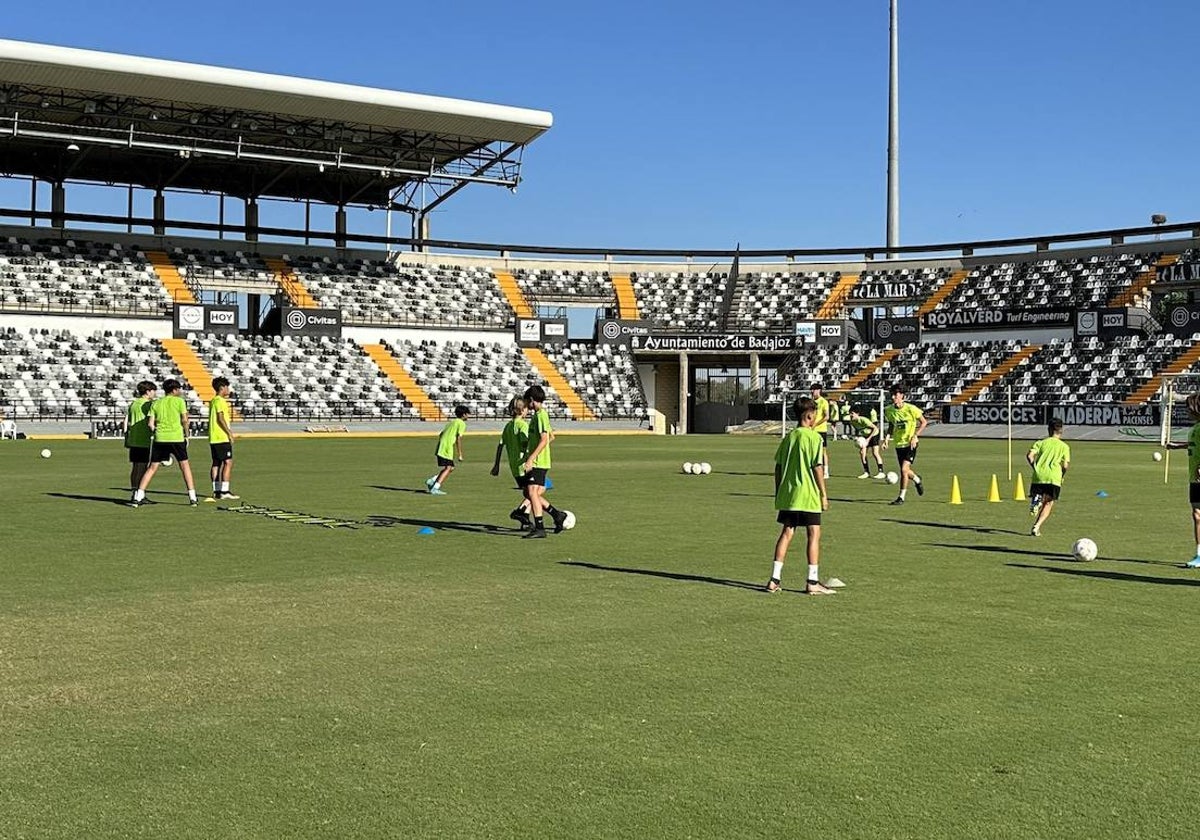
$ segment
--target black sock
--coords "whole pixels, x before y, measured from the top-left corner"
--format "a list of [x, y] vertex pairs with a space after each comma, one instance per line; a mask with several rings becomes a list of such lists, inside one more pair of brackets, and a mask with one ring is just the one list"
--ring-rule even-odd
[[544, 506], [544, 512], [548, 514], [553, 518], [557, 518], [558, 511], [551, 505], [548, 504]]
[[544, 526], [543, 517], [539, 516], [534, 518], [535, 528], [537, 530], [544, 530]]

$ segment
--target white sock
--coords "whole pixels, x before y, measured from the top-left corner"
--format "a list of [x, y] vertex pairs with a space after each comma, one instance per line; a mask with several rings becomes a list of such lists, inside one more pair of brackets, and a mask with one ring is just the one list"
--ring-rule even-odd
[[432, 485], [432, 489], [436, 490], [441, 488], [439, 487], [441, 487], [440, 483], [436, 482]]
[[[145, 496], [145, 491], [139, 488], [135, 490], [134, 495], [134, 501], [140, 501], [144, 500]], [[1200, 554], [1200, 551], [1197, 552]]]
[[819, 564], [808, 564], [808, 575], [807, 579], [809, 583], [814, 583], [819, 582]]
[[922, 483], [919, 475], [913, 474], [912, 479], [914, 483], [918, 485]]
[[[777, 580], [781, 580], [781, 575], [784, 563], [781, 561], [776, 560], [773, 564], [772, 571], [772, 579]], [[1198, 555], [1200, 555], [1200, 550], [1197, 551]]]
[[196, 493], [194, 489], [190, 489], [188, 492], [189, 499], [193, 502], [197, 500]]
[[899, 498], [903, 500], [906, 496], [907, 490], [907, 488], [899, 490]]
[[220, 482], [220, 488], [221, 492], [225, 493], [229, 493], [229, 482]]
[[1196, 551], [1196, 555], [1194, 556], [1200, 556], [1200, 544], [1197, 544]]

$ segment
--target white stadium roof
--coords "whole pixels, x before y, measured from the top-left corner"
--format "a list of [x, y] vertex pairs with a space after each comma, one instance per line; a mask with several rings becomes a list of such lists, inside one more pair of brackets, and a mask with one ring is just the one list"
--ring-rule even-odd
[[418, 131], [527, 144], [553, 126], [551, 112], [229, 68], [0, 39], [0, 83], [11, 83], [206, 106], [225, 109], [279, 114], [405, 131]]

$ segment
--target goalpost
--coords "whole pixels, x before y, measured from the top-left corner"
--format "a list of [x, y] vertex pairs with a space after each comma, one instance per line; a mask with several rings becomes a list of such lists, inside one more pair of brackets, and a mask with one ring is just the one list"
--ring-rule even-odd
[[[845, 392], [840, 404], [844, 412], [850, 406], [868, 407], [876, 409], [876, 421], [882, 439], [884, 432], [884, 412], [886, 404], [886, 390], [863, 389]], [[784, 437], [797, 426], [798, 419], [793, 416], [792, 408], [797, 398], [810, 396], [810, 389], [789, 389], [780, 392], [781, 401], [780, 416], [780, 439]]]

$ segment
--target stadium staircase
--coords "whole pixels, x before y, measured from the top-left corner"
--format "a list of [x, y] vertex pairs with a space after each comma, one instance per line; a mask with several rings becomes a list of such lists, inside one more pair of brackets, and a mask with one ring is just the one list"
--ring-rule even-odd
[[1141, 405], [1151, 399], [1158, 391], [1164, 379], [1181, 373], [1200, 361], [1200, 343], [1195, 343], [1174, 360], [1161, 372], [1153, 376], [1145, 383], [1124, 400], [1123, 404], [1129, 406]]
[[858, 283], [861, 275], [855, 274], [841, 275], [841, 277], [830, 292], [829, 296], [815, 315], [817, 319], [832, 319], [838, 317], [845, 308], [845, 304], [853, 287]]
[[572, 417], [577, 420], [595, 420], [595, 415], [575, 390], [571, 386], [541, 349], [535, 348], [522, 348], [525, 356], [543, 380], [547, 382], [571, 413]]
[[958, 405], [966, 403], [978, 396], [985, 389], [1013, 370], [1043, 347], [1035, 344], [1025, 346], [999, 364], [988, 373], [964, 389], [961, 393], [950, 400], [950, 405]]
[[867, 365], [831, 391], [837, 392], [847, 392], [852, 391], [873, 374], [901, 354], [902, 348], [886, 349]]
[[960, 270], [955, 272], [937, 289], [931, 295], [919, 308], [916, 314], [918, 318], [932, 311], [953, 293], [956, 288], [969, 276], [970, 272], [966, 270]]
[[197, 303], [196, 297], [187, 284], [177, 267], [166, 253], [161, 251], [147, 251], [146, 255], [160, 281], [173, 302], [193, 304]]
[[213, 376], [203, 361], [197, 354], [189, 341], [185, 339], [161, 339], [161, 343], [164, 348], [192, 391], [205, 403], [210, 402], [215, 395], [211, 385]]
[[496, 278], [500, 290], [518, 318], [531, 318], [534, 314], [531, 306], [519, 286], [515, 277], [508, 271], [494, 271], [493, 273]]
[[417, 411], [422, 420], [439, 421], [445, 419], [445, 415], [424, 389], [420, 386], [387, 348], [380, 344], [362, 344], [362, 349], [388, 378], [389, 380]]
[[627, 320], [639, 320], [640, 314], [630, 275], [613, 275], [611, 279], [614, 289], [618, 305], [619, 318]]
[[302, 308], [318, 308], [319, 304], [293, 272], [292, 268], [283, 260], [278, 258], [266, 257], [264, 261], [273, 274], [280, 288], [294, 306]]
[[1107, 303], [1107, 307], [1124, 307], [1131, 306], [1139, 295], [1143, 293], [1157, 279], [1158, 271], [1177, 262], [1181, 255], [1175, 254], [1161, 256], [1152, 267], [1138, 275], [1128, 287], [1115, 294]]

